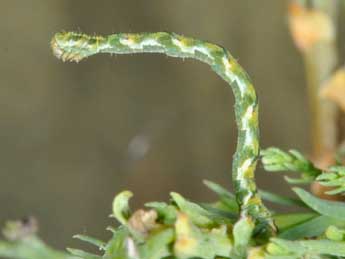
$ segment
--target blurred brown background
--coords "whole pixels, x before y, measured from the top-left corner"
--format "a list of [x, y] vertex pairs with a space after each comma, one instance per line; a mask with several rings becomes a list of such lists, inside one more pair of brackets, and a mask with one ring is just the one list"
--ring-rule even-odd
[[[106, 217], [111, 213], [111, 203], [115, 194], [128, 188], [136, 194], [132, 202], [134, 208], [147, 201], [168, 199], [168, 193], [174, 190], [193, 200], [212, 200], [213, 194], [202, 185], [202, 179], [209, 179], [230, 188], [230, 168], [236, 140], [236, 132], [233, 110], [233, 98], [230, 88], [205, 65], [191, 60], [183, 61], [159, 55], [116, 56], [98, 55], [78, 64], [61, 62], [52, 56], [49, 41], [55, 32], [69, 30], [103, 34], [119, 32], [170, 31], [218, 43], [229, 49], [251, 76], [260, 98], [262, 147], [278, 146], [284, 149], [293, 148], [308, 151], [308, 119], [303, 64], [289, 37], [286, 19], [286, 1], [267, 0], [255, 1], [246, 0], [188, 1], [183, 0], [119, 1], [52, 0], [10, 1], [3, 0], [0, 9], [0, 203], [0, 224], [9, 219], [33, 214], [40, 220], [41, 236], [51, 244], [60, 248], [80, 245], [70, 237], [79, 232], [103, 238], [109, 236], [104, 227], [114, 222]], [[260, 187], [284, 193], [288, 188], [280, 176], [270, 175], [259, 168], [257, 176]]]

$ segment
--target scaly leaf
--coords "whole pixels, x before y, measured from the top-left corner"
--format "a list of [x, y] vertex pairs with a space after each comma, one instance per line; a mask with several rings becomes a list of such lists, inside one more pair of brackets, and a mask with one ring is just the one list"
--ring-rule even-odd
[[199, 226], [201, 226], [206, 227], [215, 225], [215, 222], [213, 221], [209, 212], [197, 204], [189, 201], [182, 197], [180, 194], [172, 192], [171, 195], [172, 199], [174, 200], [181, 211], [188, 215], [188, 216], [193, 223]]
[[340, 220], [335, 218], [326, 216], [318, 216], [318, 217], [310, 219], [306, 221], [289, 228], [279, 234], [279, 237], [282, 238], [290, 240], [295, 240], [299, 239], [316, 237], [322, 235], [329, 226], [333, 224], [337, 224]]
[[312, 213], [288, 213], [286, 214], [282, 214], [274, 215], [275, 224], [276, 224], [278, 228], [281, 232], [284, 231], [289, 228], [307, 221], [311, 219], [315, 218], [320, 214]]
[[97, 255], [86, 252], [82, 250], [77, 249], [67, 248], [68, 251], [73, 255], [79, 257], [77, 258], [86, 259], [101, 259], [102, 257]]
[[335, 226], [329, 226], [326, 231], [325, 234], [328, 239], [335, 241], [344, 241], [345, 239], [345, 230], [343, 229], [341, 229]]
[[261, 195], [262, 199], [267, 201], [281, 205], [288, 206], [293, 206], [306, 207], [306, 205], [302, 202], [300, 200], [291, 198], [276, 194], [266, 191], [260, 190], [259, 193]]
[[78, 234], [79, 235], [75, 235], [72, 237], [86, 242], [96, 246], [100, 249], [103, 250], [105, 246], [105, 242], [102, 241], [92, 237], [84, 235]]
[[345, 205], [343, 202], [331, 201], [323, 200], [318, 198], [314, 196], [308, 192], [300, 188], [293, 188], [293, 191], [299, 196], [301, 200], [309, 206], [309, 207], [323, 215], [336, 218], [336, 219], [345, 220]]
[[[307, 256], [316, 255], [345, 256], [345, 243], [341, 242], [326, 240], [310, 240], [292, 241], [281, 239], [276, 238], [272, 238], [270, 243], [267, 247], [270, 256], [275, 256], [266, 258], [281, 258], [277, 256], [290, 256], [292, 258], [311, 258]], [[286, 257], [284, 258], [290, 258]]]
[[167, 203], [161, 202], [148, 202], [150, 203], [146, 203], [145, 206], [154, 209], [158, 214], [159, 220], [161, 220], [164, 224], [171, 225], [175, 223], [177, 216], [177, 209], [175, 206], [166, 204]]
[[265, 170], [273, 172], [284, 171], [300, 172], [301, 177], [297, 179], [287, 178], [285, 179], [290, 183], [307, 183], [313, 181], [316, 177], [322, 173], [322, 171], [314, 166], [313, 163], [306, 158], [299, 152], [295, 150], [290, 150], [287, 152], [281, 150], [277, 148], [269, 148], [261, 151], [262, 160]]
[[142, 259], [160, 259], [165, 257], [171, 255], [171, 251], [169, 248], [169, 244], [173, 243], [174, 237], [174, 230], [170, 228], [166, 229], [164, 229], [159, 231], [152, 234], [149, 238], [143, 245], [139, 247], [140, 255]]
[[125, 227], [121, 227], [119, 228], [113, 232], [113, 236], [111, 240], [106, 244], [105, 249], [105, 253], [103, 257], [103, 259], [132, 259], [138, 254], [137, 249], [133, 241], [129, 236], [129, 232]]
[[174, 254], [177, 258], [182, 259], [198, 258], [207, 259], [214, 259], [216, 256], [223, 257], [229, 256], [232, 248], [232, 242], [227, 233], [227, 227], [224, 225], [218, 228], [214, 228], [210, 230], [202, 230], [195, 226], [186, 214], [178, 214], [178, 217], [175, 226], [176, 240], [174, 244]]
[[251, 218], [241, 218], [234, 226], [233, 230], [234, 242], [234, 248], [232, 251], [232, 256], [230, 257], [237, 258], [246, 258], [247, 256], [247, 249], [251, 239], [255, 226], [254, 222], [249, 219]]
[[126, 225], [127, 223], [127, 221], [130, 215], [130, 209], [128, 204], [129, 200], [133, 195], [133, 193], [129, 191], [124, 191], [120, 193], [114, 198], [113, 205], [113, 213], [111, 216], [116, 218], [121, 224]]
[[234, 195], [230, 192], [221, 186], [213, 182], [206, 180], [204, 180], [203, 183], [210, 189], [217, 194], [218, 194], [220, 201], [221, 202], [233, 213], [237, 213], [239, 211], [239, 207], [236, 201], [236, 199]]

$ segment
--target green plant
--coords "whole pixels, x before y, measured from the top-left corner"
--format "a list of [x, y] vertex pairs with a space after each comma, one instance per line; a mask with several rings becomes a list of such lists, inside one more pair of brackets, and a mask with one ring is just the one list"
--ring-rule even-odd
[[[173, 258], [178, 259], [199, 258], [203, 259], [226, 258], [236, 259], [247, 258], [253, 259], [268, 258], [284, 259], [307, 258], [345, 258], [345, 203], [323, 200], [300, 188], [293, 188], [299, 199], [284, 197], [264, 191], [258, 191], [255, 183], [254, 172], [259, 155], [258, 104], [254, 88], [245, 72], [227, 50], [217, 45], [171, 33], [114, 34], [106, 37], [85, 35], [79, 33], [65, 32], [55, 34], [51, 43], [55, 56], [65, 61], [80, 61], [89, 56], [99, 53], [123, 54], [148, 52], [163, 53], [169, 56], [183, 58], [194, 58], [206, 63], [231, 86], [235, 96], [235, 111], [238, 130], [238, 138], [237, 149], [233, 159], [232, 177], [235, 194], [229, 192], [216, 183], [205, 181], [206, 186], [218, 195], [219, 201], [209, 204], [191, 202], [177, 193], [171, 193], [170, 203], [158, 202], [146, 203], [146, 208], [131, 212], [128, 203], [133, 194], [129, 191], [123, 191], [114, 198], [112, 215], [120, 224], [118, 228], [107, 227], [113, 234], [111, 239], [106, 242], [84, 235], [77, 235], [76, 238], [94, 245], [100, 249], [100, 255], [93, 254], [77, 249], [68, 249], [69, 253], [55, 251], [43, 243], [36, 235], [34, 220], [8, 222], [4, 230], [4, 235], [8, 241], [0, 241], [0, 256], [7, 258], [30, 259], [56, 258], [111, 259], [150, 259]], [[342, 166], [332, 167], [328, 170], [321, 170], [297, 151], [285, 152], [275, 148], [261, 151], [262, 162], [267, 171], [295, 171], [302, 174], [299, 179], [285, 178], [292, 184], [308, 183], [312, 181], [317, 181], [324, 185], [336, 187], [330, 194], [345, 193], [345, 170]], [[282, 205], [304, 208], [302, 212], [281, 214], [268, 210], [263, 204], [262, 199]]]

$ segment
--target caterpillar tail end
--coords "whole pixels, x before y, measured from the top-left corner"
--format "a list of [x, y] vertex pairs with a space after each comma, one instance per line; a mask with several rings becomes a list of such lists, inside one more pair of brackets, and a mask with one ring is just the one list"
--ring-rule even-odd
[[61, 33], [56, 33], [53, 37], [51, 41], [51, 47], [54, 55], [59, 59], [65, 61], [78, 62], [87, 57], [97, 53], [98, 49], [99, 41], [103, 37], [90, 37], [86, 35], [78, 33], [70, 32], [59, 32]]

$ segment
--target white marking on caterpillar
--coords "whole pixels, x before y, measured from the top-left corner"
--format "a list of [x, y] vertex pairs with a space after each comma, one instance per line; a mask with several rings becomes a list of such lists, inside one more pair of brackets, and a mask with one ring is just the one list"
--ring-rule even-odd
[[[239, 180], [240, 187], [243, 189], [250, 189], [250, 188], [247, 181], [244, 179], [248, 178], [244, 175], [253, 163], [253, 159], [249, 158], [247, 159], [246, 159], [238, 169], [237, 174], [237, 180]], [[248, 204], [248, 203], [251, 198], [252, 193], [248, 193], [244, 198], [243, 196], [242, 204]]]
[[227, 71], [231, 71], [231, 65], [227, 57], [225, 56], [223, 56], [222, 59], [223, 64], [224, 64], [226, 72]]
[[[227, 57], [225, 56], [222, 57], [222, 62], [225, 68], [225, 73], [230, 80], [232, 84], [235, 80], [236, 82], [236, 77], [234, 73], [233, 73], [231, 69], [232, 69], [232, 67]], [[242, 90], [241, 93], [242, 95]]]
[[145, 39], [145, 40], [140, 43], [140, 44], [142, 47], [147, 46], [158, 46], [162, 47], [163, 45], [156, 40], [154, 39]]
[[119, 41], [122, 45], [126, 45], [133, 48], [133, 45], [135, 45], [135, 43], [132, 39], [128, 38], [120, 38]]
[[247, 130], [245, 134], [244, 146], [252, 146], [253, 138], [254, 138], [252, 134], [252, 131], [251, 130]]
[[172, 40], [174, 44], [180, 48], [182, 52], [188, 53], [191, 54], [195, 54], [194, 51], [195, 53], [194, 47], [189, 47], [184, 44], [184, 43], [177, 39], [173, 38]]
[[225, 72], [226, 74], [231, 80], [236, 82], [239, 88], [241, 95], [242, 96], [243, 96], [246, 90], [246, 83], [244, 82], [232, 72], [232, 68], [233, 68], [228, 59], [226, 56], [223, 56], [222, 60], [223, 64], [225, 67]]
[[238, 174], [237, 178], [241, 180], [242, 180], [244, 176], [243, 175], [248, 169], [251, 165], [253, 160], [251, 159], [253, 158], [250, 158], [246, 159], [238, 169]]
[[192, 48], [195, 54], [195, 51], [199, 51], [199, 52], [204, 54], [210, 58], [212, 60], [214, 59], [212, 55], [210, 53], [208, 49], [202, 46], [193, 46]]
[[246, 90], [246, 86], [247, 87], [245, 82], [243, 82], [240, 78], [236, 77], [235, 81], [236, 81], [239, 88], [242, 96], [243, 96]]
[[185, 48], [185, 45], [179, 40], [175, 38], [173, 38], [172, 41], [174, 44], [182, 50]]
[[161, 47], [162, 45], [157, 40], [153, 39], [146, 39], [138, 43], [129, 38], [122, 38], [121, 37], [120, 42], [122, 45], [126, 45], [131, 48], [134, 49], [141, 50], [146, 46], [157, 46]]
[[202, 46], [187, 46], [181, 41], [175, 38], [173, 38], [172, 41], [175, 45], [181, 49], [181, 51], [192, 54], [195, 54], [196, 51], [198, 51], [204, 54], [210, 58], [212, 60], [214, 59], [207, 48]]
[[[243, 199], [243, 204], [248, 204], [251, 198], [251, 195], [250, 194], [246, 195]], [[242, 213], [244, 213], [243, 211]]]
[[249, 123], [253, 115], [254, 110], [253, 105], [250, 105], [247, 109], [244, 115], [241, 120], [242, 122], [242, 130], [247, 130], [245, 129], [249, 128]]
[[111, 45], [107, 42], [108, 43], [104, 43], [100, 45], [98, 45], [98, 49], [100, 50], [109, 49], [111, 48]]

